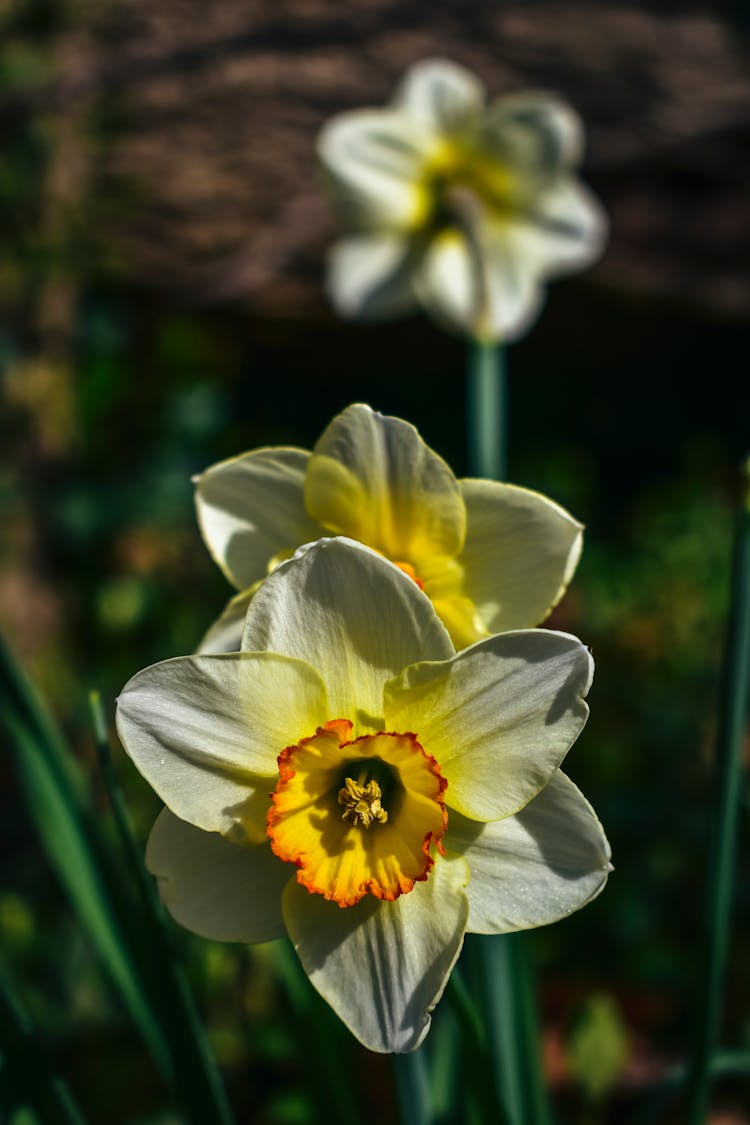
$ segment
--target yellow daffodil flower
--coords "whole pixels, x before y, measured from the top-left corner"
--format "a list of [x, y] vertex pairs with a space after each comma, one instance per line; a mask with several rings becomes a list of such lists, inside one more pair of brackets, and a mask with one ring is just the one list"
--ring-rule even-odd
[[402, 420], [378, 414], [365, 405], [354, 404], [333, 419], [311, 452], [289, 447], [259, 449], [211, 467], [197, 479], [196, 498], [198, 520], [210, 552], [229, 580], [241, 591], [204, 639], [201, 651], [237, 650], [247, 605], [259, 582], [301, 544], [334, 533], [361, 541], [393, 561], [429, 596], [458, 649], [492, 633], [535, 625], [545, 618], [564, 592], [580, 555], [583, 527], [563, 509], [540, 494], [513, 485], [478, 479], [457, 480], [448, 465], [424, 443], [416, 429]]
[[419, 305], [446, 326], [484, 341], [510, 340], [522, 334], [539, 313], [547, 279], [584, 268], [600, 256], [607, 226], [601, 206], [573, 175], [582, 155], [582, 126], [574, 111], [553, 94], [531, 90], [486, 104], [484, 88], [471, 72], [445, 60], [428, 60], [410, 68], [389, 107], [346, 112], [329, 121], [319, 137], [318, 151], [346, 237], [330, 253], [328, 287], [336, 310], [344, 316], [384, 320]]
[[129, 680], [118, 701], [117, 727], [126, 751], [166, 805], [148, 839], [147, 861], [169, 911], [182, 926], [211, 939], [256, 943], [288, 934], [313, 984], [360, 1041], [376, 1052], [412, 1051], [423, 1039], [466, 932], [493, 933], [537, 926], [564, 917], [600, 892], [609, 871], [609, 847], [592, 808], [558, 767], [586, 721], [592, 662], [584, 646], [570, 635], [540, 630], [516, 631], [486, 639], [456, 655], [447, 632], [424, 593], [383, 556], [346, 539], [328, 539], [304, 548], [270, 575], [249, 605], [240, 652], [179, 657], [148, 668]]

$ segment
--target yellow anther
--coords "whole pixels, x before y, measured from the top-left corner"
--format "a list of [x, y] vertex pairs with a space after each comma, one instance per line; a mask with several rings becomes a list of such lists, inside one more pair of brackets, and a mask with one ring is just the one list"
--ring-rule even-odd
[[341, 818], [357, 826], [361, 826], [368, 829], [373, 822], [385, 823], [388, 819], [388, 812], [381, 806], [382, 791], [377, 781], [372, 780], [363, 785], [347, 777], [338, 795], [338, 804], [345, 806]]

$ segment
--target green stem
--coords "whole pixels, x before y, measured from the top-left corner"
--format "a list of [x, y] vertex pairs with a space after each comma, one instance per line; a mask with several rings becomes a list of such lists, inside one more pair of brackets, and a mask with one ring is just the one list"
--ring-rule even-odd
[[459, 968], [454, 968], [446, 989], [446, 998], [450, 1003], [459, 1023], [461, 1034], [465, 1097], [462, 1113], [457, 1119], [463, 1123], [470, 1111], [475, 1110], [473, 1117], [484, 1125], [512, 1125], [504, 1100], [499, 1094], [495, 1084], [487, 1078], [495, 1070], [495, 1062], [485, 1034], [485, 1029]]
[[468, 366], [467, 396], [468, 458], [470, 475], [499, 480], [507, 479], [507, 422], [508, 408], [507, 373], [504, 352], [500, 346], [478, 340], [472, 342]]
[[[545, 1125], [549, 1120], [549, 1109], [543, 1078], [533, 982], [522, 934], [468, 938], [468, 958], [474, 976], [473, 985], [480, 990], [497, 1093], [511, 1125]], [[467, 403], [469, 469], [473, 475], [503, 480], [507, 478], [508, 397], [506, 356], [499, 346], [477, 340], [472, 342], [468, 368]]]
[[502, 935], [473, 937], [472, 945], [477, 954], [489, 1044], [497, 1093], [511, 1125], [547, 1125], [550, 1117], [541, 1064], [540, 1039], [532, 977], [523, 933], [511, 933]]
[[746, 724], [750, 683], [750, 459], [743, 464], [743, 494], [735, 536], [730, 611], [720, 707], [715, 776], [716, 794], [711, 809], [709, 856], [707, 875], [704, 947], [694, 1039], [689, 1069], [688, 1098], [688, 1125], [702, 1125], [706, 1121], [710, 1089], [710, 1058], [718, 1037], [722, 1013], [728, 946], [738, 820], [742, 787], [742, 747]]

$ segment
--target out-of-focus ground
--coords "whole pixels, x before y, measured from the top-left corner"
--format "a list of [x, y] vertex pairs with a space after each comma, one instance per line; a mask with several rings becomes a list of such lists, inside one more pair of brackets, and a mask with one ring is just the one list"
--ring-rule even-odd
[[[463, 348], [420, 318], [365, 328], [337, 322], [324, 299], [322, 263], [335, 231], [315, 164], [315, 135], [325, 119], [344, 108], [385, 102], [406, 66], [426, 56], [445, 55], [474, 68], [494, 95], [532, 86], [558, 90], [580, 111], [587, 129], [586, 178], [609, 210], [612, 237], [602, 261], [584, 276], [553, 285], [539, 325], [510, 351], [512, 479], [550, 494], [587, 522], [587, 541], [578, 576], [551, 623], [592, 643], [598, 667], [590, 723], [568, 766], [596, 808], [612, 840], [616, 870], [602, 898], [567, 922], [535, 933], [548, 1074], [565, 1121], [628, 1122], [646, 1085], [663, 1077], [683, 1052], [697, 964], [710, 764], [724, 619], [735, 466], [750, 444], [747, 358], [750, 341], [750, 63], [743, 5], [599, 3], [359, 3], [143, 0], [95, 3], [30, 0], [0, 9], [0, 504], [0, 623], [70, 735], [101, 798], [86, 714], [86, 692], [96, 685], [110, 701], [128, 677], [145, 664], [192, 649], [229, 594], [201, 544], [192, 517], [190, 476], [211, 462], [263, 443], [311, 445], [333, 413], [354, 399], [409, 418], [460, 473], [465, 470]], [[32, 831], [6, 762], [0, 776], [8, 872], [0, 898], [0, 955], [18, 978], [93, 1120], [122, 1121], [159, 1119], [156, 1082], [110, 1001]], [[279, 1124], [310, 1121], [304, 1086], [294, 1070], [294, 1039], [261, 957], [199, 941], [188, 943], [191, 970], [242, 1121]], [[750, 1043], [750, 871], [741, 858], [724, 1041], [735, 1048]], [[730, 1078], [717, 1084], [715, 1124], [747, 1121], [748, 1084]], [[154, 815], [153, 799], [122, 757], [117, 762], [142, 837]], [[602, 1091], [585, 1080], [592, 1070], [609, 1076]], [[663, 1120], [681, 1120], [673, 1104]]]

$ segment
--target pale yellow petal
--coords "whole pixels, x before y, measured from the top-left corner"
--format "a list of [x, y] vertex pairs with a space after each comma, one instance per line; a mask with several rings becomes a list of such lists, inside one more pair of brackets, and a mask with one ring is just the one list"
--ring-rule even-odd
[[303, 488], [309, 453], [301, 449], [278, 447], [259, 449], [210, 467], [196, 479], [196, 506], [199, 525], [210, 552], [229, 580], [239, 589], [245, 589], [266, 575], [269, 562], [275, 557], [319, 536], [322, 530], [310, 517], [304, 507]]
[[283, 910], [287, 928], [300, 960], [313, 985], [360, 1042], [373, 1051], [402, 1053], [414, 1050], [428, 1033], [432, 1010], [438, 1002], [462, 945], [469, 910], [464, 890], [469, 872], [463, 860], [439, 858], [427, 881], [392, 902], [368, 898], [345, 910], [291, 882], [284, 891]]
[[125, 749], [154, 790], [177, 816], [201, 828], [238, 837], [256, 838], [265, 832], [265, 812], [271, 802], [269, 780], [277, 775], [277, 756], [283, 749], [311, 733], [328, 718], [328, 703], [322, 681], [314, 668], [299, 660], [273, 653], [259, 652], [182, 657], [157, 664], [140, 672], [128, 682], [118, 698], [117, 729]]
[[486, 631], [493, 633], [534, 626], [543, 621], [562, 596], [572, 576], [581, 552], [583, 528], [566, 510], [539, 493], [513, 485], [485, 480], [468, 479], [460, 482], [467, 510], [467, 537], [460, 561], [463, 568], [463, 593], [471, 600]]
[[230, 843], [218, 834], [204, 831], [177, 818], [165, 808], [156, 821], [149, 837], [146, 855], [147, 868], [157, 877], [161, 900], [178, 923], [192, 932], [209, 939], [253, 943], [269, 941], [285, 935], [281, 906], [282, 894], [286, 884], [293, 875], [290, 868], [273, 855], [267, 840], [253, 845]]
[[452, 810], [445, 845], [459, 852], [470, 865], [471, 878], [467, 891], [470, 905], [468, 931], [489, 934], [525, 929], [557, 921], [585, 905], [601, 892], [611, 869], [609, 846], [600, 823], [591, 807], [573, 783], [558, 769], [539, 794], [516, 815], [488, 823], [472, 821]]
[[361, 403], [348, 407], [329, 424], [313, 450], [305, 484], [305, 498], [309, 514], [332, 531], [360, 540], [395, 561], [409, 562], [419, 571], [420, 560], [436, 554], [455, 555], [462, 548], [465, 532], [465, 511], [458, 483], [449, 466], [422, 440], [415, 427], [397, 418], [380, 415]]
[[412, 731], [427, 752], [435, 757], [447, 782], [446, 804], [474, 820], [495, 820], [519, 811], [545, 786], [582, 730], [589, 712], [584, 700], [592, 679], [593, 663], [586, 648], [574, 636], [541, 630], [504, 633], [480, 642], [445, 662], [416, 664], [386, 686], [385, 718], [388, 729]]
[[349, 719], [355, 724], [355, 736], [383, 729], [383, 685], [408, 664], [424, 657], [441, 659], [454, 652], [448, 636], [427, 597], [391, 563], [362, 545], [343, 539], [319, 540], [279, 567], [266, 579], [249, 606], [242, 645], [244, 651], [268, 649], [302, 659], [317, 670], [326, 686], [330, 710], [325, 719]]

